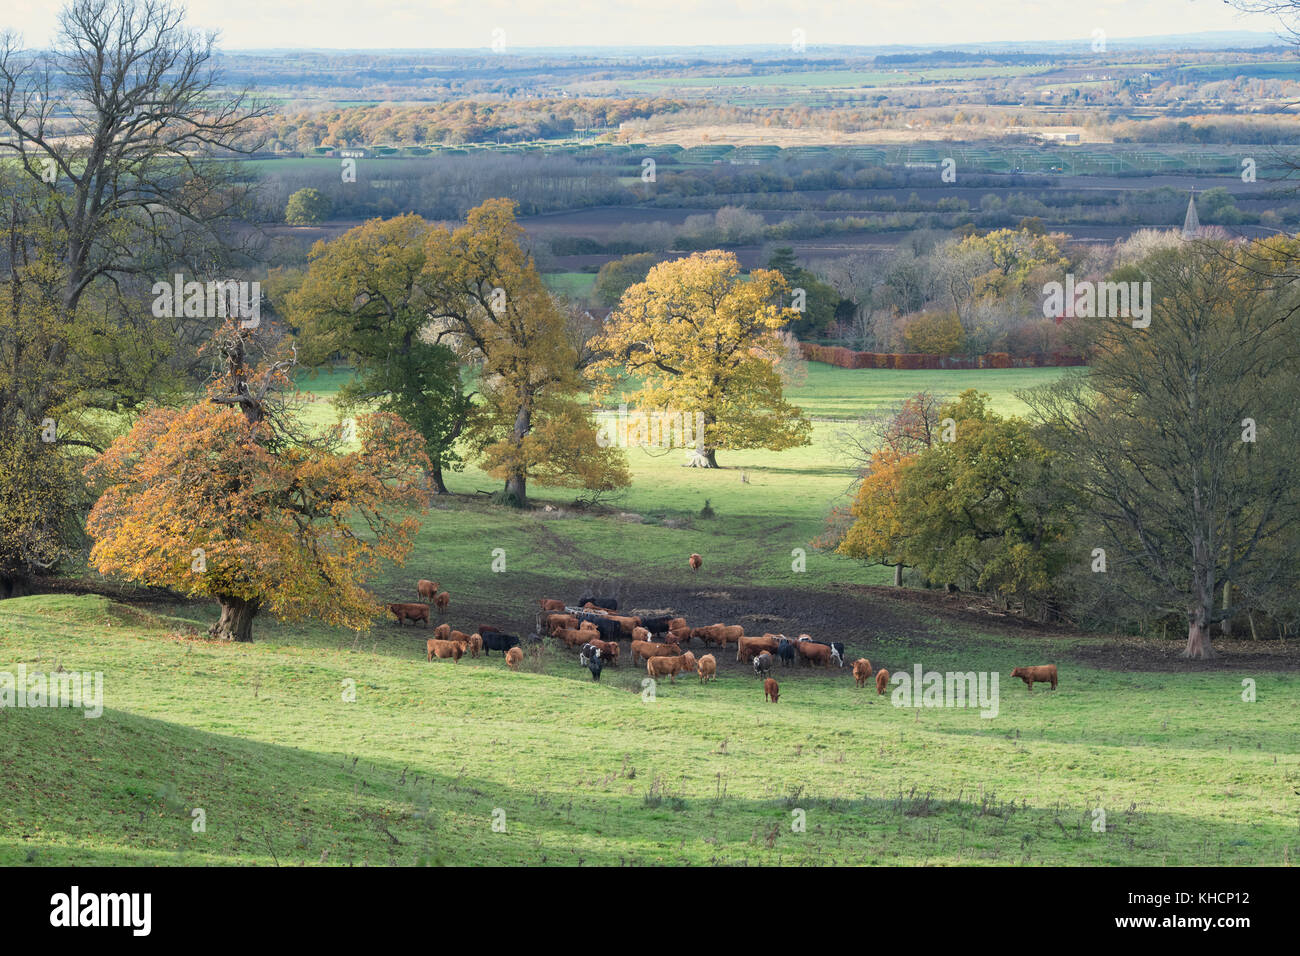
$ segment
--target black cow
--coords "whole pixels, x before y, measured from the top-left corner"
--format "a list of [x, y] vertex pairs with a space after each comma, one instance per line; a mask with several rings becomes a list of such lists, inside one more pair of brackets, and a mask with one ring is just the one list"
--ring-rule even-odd
[[764, 651], [758, 655], [753, 660], [753, 666], [756, 677], [765, 677], [769, 675], [772, 665], [772, 655], [768, 652]]
[[654, 617], [643, 617], [641, 620], [641, 626], [645, 628], [653, 634], [662, 633], [669, 631], [669, 622], [673, 619], [673, 615], [663, 615]]
[[584, 607], [588, 602], [604, 609], [614, 611], [618, 610], [618, 601], [614, 598], [605, 598], [588, 596], [583, 598], [578, 603], [578, 607]]
[[794, 643], [787, 638], [783, 637], [778, 642], [777, 656], [781, 659], [783, 665], [789, 665], [793, 663], [795, 655]]
[[592, 647], [592, 655], [583, 661], [584, 665], [590, 672], [594, 681], [599, 681], [601, 672], [603, 668], [603, 663], [598, 650]]
[[579, 661], [582, 667], [588, 667], [590, 660], [599, 658], [600, 654], [600, 650], [589, 643], [586, 643], [580, 648]]
[[578, 612], [576, 616], [583, 621], [589, 621], [594, 624], [601, 639], [607, 641], [618, 641], [622, 636], [622, 630], [619, 623], [592, 612]]
[[499, 650], [503, 653], [513, 647], [519, 646], [521, 640], [516, 636], [505, 634], [498, 631], [489, 631], [485, 633], [480, 631], [486, 656], [490, 656], [490, 650]]

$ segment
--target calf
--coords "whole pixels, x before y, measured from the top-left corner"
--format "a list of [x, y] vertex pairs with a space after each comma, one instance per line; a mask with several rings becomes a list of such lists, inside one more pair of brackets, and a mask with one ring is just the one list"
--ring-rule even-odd
[[780, 639], [779, 635], [766, 634], [761, 637], [749, 637], [743, 636], [739, 638], [736, 661], [741, 662], [751, 660], [760, 652], [776, 653]]
[[688, 564], [693, 572], [697, 572], [702, 565], [702, 559], [700, 555], [696, 553], [692, 553], [688, 560]]
[[449, 624], [445, 623], [442, 623], [434, 629], [434, 637], [442, 640], [446, 640], [450, 638], [451, 629]]
[[449, 594], [445, 591], [441, 591], [435, 596], [434, 601], [439, 614], [445, 614], [449, 606]]
[[439, 586], [437, 582], [422, 579], [417, 582], [417, 596], [423, 601], [432, 601], [438, 592]]
[[542, 610], [548, 612], [561, 612], [565, 610], [565, 605], [563, 601], [551, 599], [539, 599], [539, 605]]
[[519, 646], [519, 637], [499, 632], [489, 632], [482, 635], [483, 645], [486, 656], [490, 656], [490, 650], [496, 650], [505, 652], [512, 648]]
[[769, 652], [763, 651], [753, 658], [753, 666], [756, 677], [764, 677], [769, 674], [772, 666], [773, 657]]
[[779, 694], [779, 686], [776, 680], [769, 677], [764, 680], [765, 701], [768, 700], [775, 704], [778, 702]]
[[677, 672], [695, 670], [696, 662], [692, 653], [688, 651], [684, 654], [680, 655], [652, 657], [646, 660], [647, 672], [651, 678], [658, 678], [668, 675], [674, 684]]
[[441, 659], [451, 658], [455, 664], [465, 652], [466, 645], [461, 642], [448, 640], [430, 639], [427, 642], [427, 660], [431, 661], [435, 656]]
[[675, 656], [680, 654], [680, 648], [674, 644], [633, 641], [631, 645], [632, 663], [636, 664], [641, 659], [648, 659], [664, 656]]
[[476, 633], [469, 635], [468, 646], [472, 657], [477, 658], [483, 649], [483, 639], [480, 633]]
[[890, 672], [886, 669], [881, 668], [876, 675], [876, 687], [878, 695], [884, 694], [890, 679]]
[[580, 649], [579, 658], [579, 662], [584, 668], [588, 666], [589, 662], [600, 657], [600, 649], [595, 647], [589, 643], [584, 643]]
[[634, 641], [641, 641], [646, 642], [650, 641], [652, 634], [650, 630], [643, 626], [634, 628], [631, 636]]
[[716, 679], [716, 660], [712, 654], [705, 654], [699, 659], [697, 668], [701, 683], [704, 683]]
[[604, 666], [597, 651], [594, 657], [588, 658], [584, 665], [590, 672], [594, 681], [599, 681], [603, 667]]
[[429, 622], [429, 609], [427, 605], [418, 603], [396, 603], [387, 605], [388, 610], [395, 615], [398, 625], [401, 626], [405, 620], [410, 620], [413, 624], [418, 621], [423, 621], [428, 628]]
[[523, 651], [518, 647], [512, 647], [506, 654], [506, 663], [512, 671], [517, 671], [519, 665], [523, 659]]
[[1038, 665], [1032, 666], [1015, 667], [1011, 673], [1012, 678], [1020, 677], [1026, 684], [1028, 692], [1032, 694], [1032, 687], [1035, 682], [1049, 683], [1054, 691], [1057, 687], [1058, 677], [1056, 665]]
[[872, 675], [872, 666], [870, 660], [865, 658], [856, 660], [853, 665], [853, 675], [858, 688], [864, 687]]

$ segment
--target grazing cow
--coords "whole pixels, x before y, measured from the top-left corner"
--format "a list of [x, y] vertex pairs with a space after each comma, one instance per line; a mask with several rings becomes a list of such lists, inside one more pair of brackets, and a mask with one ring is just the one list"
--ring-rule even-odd
[[417, 581], [417, 596], [423, 601], [429, 601], [434, 599], [439, 589], [439, 583], [424, 579]]
[[705, 654], [699, 659], [697, 667], [701, 683], [706, 682], [716, 679], [716, 660], [712, 654]]
[[855, 661], [853, 665], [853, 675], [858, 688], [864, 687], [866, 683], [872, 676], [873, 669], [870, 660], [863, 658]]
[[838, 642], [816, 641], [806, 634], [801, 634], [798, 641], [815, 643], [830, 648], [830, 660], [836, 662], [838, 666], [845, 667], [844, 654], [844, 643]]
[[696, 662], [693, 654], [689, 651], [681, 655], [652, 657], [646, 660], [647, 672], [651, 678], [660, 678], [667, 675], [671, 677], [671, 682], [675, 684], [675, 677], [678, 672], [695, 670]]
[[459, 661], [460, 657], [465, 653], [466, 646], [463, 642], [449, 640], [429, 639], [427, 643], [427, 660], [431, 661], [435, 656], [441, 659], [452, 658], [454, 663]]
[[766, 677], [770, 672], [773, 660], [772, 654], [766, 651], [763, 651], [753, 658], [753, 666], [756, 677]]
[[634, 628], [631, 636], [634, 641], [644, 641], [648, 642], [651, 638], [652, 632], [644, 626]]
[[702, 564], [702, 559], [700, 555], [696, 553], [692, 553], [689, 558], [688, 561], [690, 567], [693, 572], [697, 572]]
[[584, 607], [589, 604], [604, 609], [614, 611], [618, 610], [618, 601], [614, 598], [605, 598], [590, 596], [586, 596], [579, 602], [579, 606]]
[[434, 631], [434, 637], [443, 640], [449, 639], [451, 630], [450, 625], [444, 622], [437, 626]]
[[486, 656], [490, 656], [490, 650], [498, 650], [504, 652], [520, 644], [519, 637], [499, 632], [489, 632], [482, 635], [484, 651]]
[[876, 687], [878, 695], [884, 694], [890, 679], [890, 672], [886, 669], [881, 668], [876, 675]]
[[445, 614], [448, 608], [450, 599], [447, 591], [441, 591], [435, 596], [434, 601], [439, 614]]
[[1032, 694], [1032, 687], [1035, 682], [1049, 683], [1054, 691], [1057, 687], [1058, 677], [1056, 665], [1039, 665], [1015, 667], [1011, 673], [1012, 678], [1020, 677], [1026, 684], [1028, 692]]
[[690, 640], [690, 629], [681, 629], [683, 630], [669, 631], [665, 632], [662, 636], [664, 643], [670, 643], [676, 645], [688, 644]]
[[561, 612], [565, 610], [565, 605], [563, 601], [551, 599], [539, 599], [539, 605], [542, 610], [548, 612]]
[[675, 656], [681, 653], [677, 645], [665, 643], [661, 644], [657, 643], [633, 641], [631, 645], [632, 663], [636, 664], [641, 659], [647, 659], [663, 656]]
[[395, 615], [398, 625], [402, 627], [403, 621], [410, 620], [413, 624], [418, 621], [423, 621], [427, 628], [429, 624], [429, 609], [427, 605], [418, 603], [396, 603], [387, 605], [389, 611]]
[[776, 680], [769, 677], [764, 680], [765, 701], [768, 700], [775, 704], [778, 702], [779, 694], [779, 686]]
[[523, 659], [523, 651], [518, 647], [513, 647], [506, 652], [506, 662], [511, 670], [517, 671], [519, 665]]
[[831, 661], [831, 649], [828, 645], [809, 640], [805, 641], [801, 640], [794, 645], [802, 661], [808, 665], [817, 664], [824, 666], [829, 666]]
[[796, 643], [783, 636], [778, 640], [777, 655], [785, 666], [791, 665], [795, 657], [795, 644]]
[[751, 637], [741, 636], [738, 641], [737, 662], [752, 660], [759, 652], [769, 652], [774, 654], [777, 650], [780, 639], [779, 635], [766, 634], [761, 637]]

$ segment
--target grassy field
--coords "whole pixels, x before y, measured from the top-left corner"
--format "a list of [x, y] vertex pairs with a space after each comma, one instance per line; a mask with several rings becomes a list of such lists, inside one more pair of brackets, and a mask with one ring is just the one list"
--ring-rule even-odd
[[[834, 449], [835, 422], [820, 418], [813, 447], [784, 453], [724, 453], [719, 472], [680, 468], [679, 455], [632, 451], [635, 487], [603, 518], [571, 510], [571, 491], [535, 489], [556, 510], [521, 513], [495, 508], [467, 492], [497, 487], [472, 469], [449, 479], [458, 497], [430, 508], [407, 566], [385, 568], [371, 585], [383, 600], [414, 600], [414, 579], [434, 576], [453, 596], [448, 622], [465, 630], [487, 621], [526, 634], [539, 595], [576, 599], [586, 587], [619, 586], [632, 606], [682, 608], [695, 623], [749, 619], [755, 632], [809, 630], [893, 670], [986, 671], [1001, 675], [998, 716], [984, 719], [978, 709], [899, 707], [854, 684], [848, 669], [779, 671], [781, 703], [766, 704], [755, 678], [721, 652], [718, 681], [659, 683], [652, 701], [643, 696], [643, 668], [607, 669], [598, 685], [552, 642], [512, 674], [500, 657], [426, 663], [423, 631], [379, 621], [366, 633], [258, 619], [255, 644], [232, 647], [200, 639], [215, 610], [210, 604], [57, 593], [0, 603], [0, 670], [103, 672], [104, 716], [91, 720], [72, 710], [0, 708], [0, 864], [387, 864], [1288, 864], [1300, 846], [1297, 678], [1294, 657], [1279, 649], [1272, 664], [1242, 645], [1217, 664], [1179, 668], [1175, 647], [1011, 626], [952, 597], [945, 606], [897, 598], [881, 587], [883, 571], [808, 550], [804, 572], [792, 562], [853, 476]], [[873, 372], [813, 366], [795, 396], [818, 415], [846, 415], [891, 404], [921, 386], [952, 393], [972, 384], [992, 393], [999, 408], [1015, 411], [1014, 389], [1051, 377], [1044, 372]], [[1061, 666], [1061, 688], [1030, 693], [1007, 676], [1014, 665], [1052, 661]], [[324, 399], [343, 381], [341, 372], [305, 383]], [[1242, 702], [1242, 678], [1257, 680], [1258, 700]], [[696, 576], [684, 564], [692, 550], [707, 558]], [[311, 414], [329, 421], [334, 409], [320, 400]], [[492, 572], [493, 550], [504, 551], [505, 571]], [[706, 497], [717, 516], [699, 515]]]

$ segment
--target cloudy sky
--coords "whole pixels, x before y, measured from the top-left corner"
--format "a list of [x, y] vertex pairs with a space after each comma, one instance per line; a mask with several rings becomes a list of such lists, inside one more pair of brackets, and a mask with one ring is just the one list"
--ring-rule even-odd
[[[223, 47], [230, 50], [279, 47], [386, 48], [490, 47], [495, 36], [503, 36], [506, 50], [513, 46], [790, 44], [793, 30], [802, 30], [809, 46], [825, 43], [875, 44], [926, 44], [1007, 41], [1087, 41], [1098, 28], [1114, 38], [1220, 30], [1272, 30], [1272, 22], [1263, 17], [1243, 17], [1220, 0], [853, 0], [187, 0], [192, 26], [221, 31]], [[21, 31], [29, 46], [45, 45], [53, 33], [59, 0], [4, 0], [0, 27]]]

